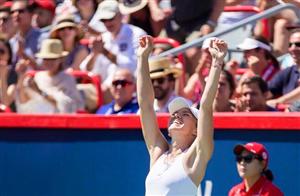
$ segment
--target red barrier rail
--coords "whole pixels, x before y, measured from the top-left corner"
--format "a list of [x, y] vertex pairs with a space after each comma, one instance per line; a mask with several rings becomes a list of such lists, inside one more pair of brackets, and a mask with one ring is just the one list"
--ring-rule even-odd
[[[79, 129], [132, 129], [141, 129], [139, 115], [108, 116], [85, 114], [61, 115], [28, 115], [8, 113], [2, 113], [0, 116], [1, 119], [0, 124], [0, 131], [9, 128], [50, 128]], [[255, 130], [259, 130], [263, 129], [268, 130], [300, 130], [300, 113], [269, 112], [254, 112], [250, 113], [214, 113], [214, 126], [218, 129], [234, 129], [238, 130], [242, 129]], [[160, 114], [158, 118], [158, 123], [161, 128], [167, 128], [169, 118], [168, 114]]]

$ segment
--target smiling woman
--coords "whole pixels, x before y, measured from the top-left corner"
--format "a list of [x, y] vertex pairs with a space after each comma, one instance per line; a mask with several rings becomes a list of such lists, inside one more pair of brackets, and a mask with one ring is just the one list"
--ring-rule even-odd
[[184, 98], [179, 97], [170, 102], [168, 108], [171, 115], [170, 122], [168, 129], [171, 140], [170, 145], [159, 129], [156, 118], [156, 115], [153, 107], [154, 99], [154, 86], [157, 82], [152, 83], [150, 74], [154, 74], [149, 69], [149, 64], [148, 59], [153, 47], [153, 39], [149, 36], [143, 36], [140, 40], [140, 46], [138, 50], [137, 89], [138, 100], [140, 108], [140, 115], [144, 139], [150, 156], [150, 169], [146, 181], [146, 195], [197, 195], [197, 188], [204, 177], [208, 161], [210, 160], [213, 150], [213, 111], [212, 107], [218, 84], [224, 57], [227, 52], [227, 44], [222, 40], [215, 38], [209, 43], [209, 50], [212, 56], [212, 66], [200, 104], [200, 110], [190, 106]]

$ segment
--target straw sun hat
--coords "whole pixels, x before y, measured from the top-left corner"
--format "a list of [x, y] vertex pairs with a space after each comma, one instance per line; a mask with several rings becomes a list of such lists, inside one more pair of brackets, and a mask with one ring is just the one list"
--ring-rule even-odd
[[122, 14], [127, 15], [125, 14], [130, 14], [142, 9], [143, 8], [148, 4], [147, 0], [119, 0], [119, 8]]
[[182, 69], [172, 66], [170, 60], [167, 58], [158, 58], [156, 59], [151, 59], [149, 62], [149, 67], [150, 77], [153, 79], [168, 76], [166, 75], [172, 74], [176, 78], [182, 74]]
[[56, 22], [52, 29], [51, 28], [50, 34], [50, 38], [58, 38], [58, 30], [69, 27], [71, 27], [75, 29], [77, 33], [77, 36], [76, 36], [78, 40], [82, 38], [83, 37], [82, 32], [80, 32], [78, 27], [76, 23], [75, 22], [74, 16], [70, 14], [65, 14], [58, 17]]
[[41, 49], [36, 55], [37, 58], [46, 59], [55, 59], [67, 56], [68, 54], [68, 52], [63, 50], [62, 42], [60, 40], [56, 39], [46, 39], [42, 42], [41, 47]]

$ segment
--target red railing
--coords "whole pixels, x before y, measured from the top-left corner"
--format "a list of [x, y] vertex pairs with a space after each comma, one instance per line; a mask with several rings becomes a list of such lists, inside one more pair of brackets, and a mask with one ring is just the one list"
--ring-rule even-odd
[[[77, 70], [68, 70], [67, 73], [71, 75], [75, 78], [80, 80], [79, 83], [91, 83], [95, 87], [97, 96], [97, 108], [99, 108], [103, 103], [103, 95], [101, 87], [101, 77], [100, 75], [96, 75], [90, 72], [83, 71]], [[33, 77], [37, 71], [31, 70], [26, 73], [29, 76]]]
[[[67, 130], [78, 129], [93, 129], [97, 130], [102, 129], [108, 130], [109, 129], [141, 129], [140, 119], [139, 115], [107, 115], [109, 116], [90, 114], [70, 114], [64, 115], [60, 114], [52, 115], [32, 115], [9, 113], [0, 113], [1, 120], [0, 123], [0, 129], [8, 127], [11, 128], [62, 128]], [[270, 112], [242, 112], [240, 113], [214, 113], [214, 127], [217, 129], [227, 129], [238, 130], [242, 129], [253, 130], [271, 130], [275, 131], [282, 130], [299, 130], [300, 124], [300, 113]], [[159, 128], [167, 128], [169, 120], [169, 114], [159, 114], [158, 117]]]

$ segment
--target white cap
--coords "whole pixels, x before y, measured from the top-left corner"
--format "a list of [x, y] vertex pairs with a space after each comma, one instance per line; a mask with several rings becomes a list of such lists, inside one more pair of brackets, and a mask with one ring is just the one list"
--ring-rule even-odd
[[245, 50], [251, 50], [257, 48], [261, 48], [266, 50], [270, 52], [271, 51], [271, 47], [268, 45], [264, 43], [254, 39], [250, 38], [246, 38], [242, 43], [237, 46], [238, 49]]
[[209, 48], [210, 44], [211, 41], [217, 38], [215, 37], [212, 37], [208, 38], [204, 40], [202, 45], [202, 49], [206, 49]]
[[174, 99], [169, 103], [168, 108], [170, 114], [172, 114], [179, 110], [183, 108], [187, 108], [190, 109], [190, 110], [195, 117], [197, 119], [198, 119], [199, 111], [199, 110], [194, 107], [191, 106], [187, 100], [181, 97], [178, 97]]
[[119, 8], [118, 1], [114, 0], [104, 0], [99, 4], [96, 12], [99, 13], [98, 18], [98, 20], [109, 19], [111, 19], [115, 17], [117, 13], [121, 12], [119, 10]]

